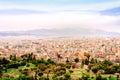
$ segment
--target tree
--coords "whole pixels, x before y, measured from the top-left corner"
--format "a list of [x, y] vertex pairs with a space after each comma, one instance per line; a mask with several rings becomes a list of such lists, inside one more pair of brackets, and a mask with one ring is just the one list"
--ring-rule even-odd
[[18, 78], [14, 80], [36, 80], [31, 76], [21, 76]]
[[66, 80], [71, 80], [71, 78], [70, 74], [65, 73], [67, 74], [64, 75], [65, 79]]
[[65, 74], [66, 72], [66, 68], [61, 67], [57, 67], [59, 68], [56, 68], [55, 73], [56, 76], [61, 76]]
[[96, 62], [97, 61], [93, 58], [91, 58], [90, 61], [90, 63], [95, 64]]
[[0, 65], [0, 79], [2, 75], [3, 66], [1, 65]]
[[102, 80], [102, 76], [100, 74], [96, 76], [96, 80]]
[[[82, 79], [85, 80], [89, 80], [90, 76], [89, 74], [83, 73], [82, 75]], [[97, 79], [96, 78], [96, 80], [97, 80]]]
[[75, 58], [74, 60], [77, 64], [79, 62], [79, 58]]
[[50, 59], [48, 59], [47, 62], [49, 64], [55, 64], [53, 63], [55, 62]]
[[84, 56], [86, 56], [89, 61], [90, 55], [90, 53], [88, 52], [84, 52]]
[[38, 66], [38, 69], [42, 70], [40, 71], [44, 71], [48, 68], [47, 67], [44, 63], [40, 63]]
[[16, 59], [16, 55], [10, 55], [10, 60], [15, 61]]
[[9, 59], [8, 61], [4, 56], [0, 62], [0, 64], [4, 64], [5, 65], [9, 63]]
[[39, 72], [38, 74], [40, 77], [43, 76], [43, 72]]
[[113, 64], [112, 62], [105, 60], [104, 62], [103, 60], [103, 64], [107, 66], [109, 66]]
[[69, 69], [71, 68], [71, 63], [69, 62], [70, 63], [66, 63], [66, 68]]

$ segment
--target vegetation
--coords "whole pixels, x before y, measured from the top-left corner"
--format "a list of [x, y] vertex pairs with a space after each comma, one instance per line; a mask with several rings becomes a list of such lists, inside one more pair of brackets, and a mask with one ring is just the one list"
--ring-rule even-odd
[[[46, 60], [42, 58], [37, 60], [33, 54], [34, 53], [22, 55], [20, 58], [17, 58], [16, 55], [10, 55], [10, 57], [8, 59], [3, 57], [3, 58], [0, 59], [0, 80], [73, 80], [71, 79], [78, 80], [119, 80], [120, 78], [120, 64], [116, 64], [106, 60], [104, 61], [97, 61], [96, 59], [90, 58], [90, 56], [88, 52], [87, 52], [83, 54], [87, 57], [86, 59], [81, 61], [82, 62], [80, 66], [78, 67], [75, 66], [80, 63], [79, 58], [75, 58], [74, 61], [75, 62], [60, 62], [62, 63], [55, 62], [51, 59]], [[79, 67], [82, 66], [83, 66], [83, 68]], [[73, 67], [74, 65], [74, 69]], [[88, 68], [85, 68], [86, 67]]]

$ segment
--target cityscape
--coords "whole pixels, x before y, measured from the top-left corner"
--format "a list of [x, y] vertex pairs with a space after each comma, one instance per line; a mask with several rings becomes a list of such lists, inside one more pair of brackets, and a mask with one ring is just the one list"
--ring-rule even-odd
[[120, 80], [120, 22], [120, 0], [0, 0], [0, 80]]

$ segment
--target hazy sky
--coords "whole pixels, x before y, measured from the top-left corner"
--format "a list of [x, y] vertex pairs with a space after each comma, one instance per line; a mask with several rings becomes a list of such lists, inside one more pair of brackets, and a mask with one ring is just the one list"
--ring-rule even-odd
[[[120, 0], [0, 0], [0, 31], [6, 31], [23, 30], [27, 30], [45, 28], [50, 28], [48, 29], [55, 28], [64, 28], [68, 27], [83, 28], [92, 28], [99, 29], [107, 31], [120, 32], [120, 15], [114, 15], [114, 11], [112, 15], [107, 14], [101, 14], [102, 11], [106, 11], [115, 8], [119, 8], [119, 13], [120, 11]], [[111, 10], [110, 14], [113, 12]]]

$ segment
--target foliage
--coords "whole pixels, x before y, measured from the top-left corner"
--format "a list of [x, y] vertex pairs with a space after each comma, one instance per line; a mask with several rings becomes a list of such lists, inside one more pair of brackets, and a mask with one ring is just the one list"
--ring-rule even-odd
[[87, 74], [83, 73], [82, 78], [84, 80], [89, 80], [90, 76], [91, 75]]
[[[79, 63], [79, 59], [77, 58], [73, 59], [76, 61], [74, 62], [64, 62], [59, 63], [55, 62], [51, 59], [48, 59], [46, 60], [42, 58], [40, 59], [35, 59], [35, 57], [33, 53], [29, 53], [31, 54], [26, 54], [22, 55], [19, 59], [15, 56], [17, 55], [10, 55], [9, 59], [8, 59], [4, 57], [0, 59], [0, 80], [72, 80], [73, 74], [77, 71], [71, 70], [71, 65], [72, 67], [74, 63], [77, 64], [78, 61]], [[90, 60], [90, 54], [88, 53], [84, 53], [84, 55], [89, 59], [82, 60], [82, 64], [83, 68], [76, 68], [81, 72], [79, 73], [84, 73], [81, 75], [79, 75], [79, 79], [77, 80], [94, 80], [96, 77], [96, 80], [107, 80], [108, 77], [102, 77], [103, 74], [109, 74], [120, 73], [120, 64], [116, 64], [106, 60], [104, 61], [96, 61], [98, 60], [91, 58]], [[86, 72], [88, 71], [86, 70], [94, 72], [94, 76], [93, 74], [91, 78], [91, 74], [90, 72]], [[87, 64], [88, 69], [85, 69], [84, 64]], [[109, 77], [110, 80], [111, 80], [116, 77]], [[4, 76], [7, 75], [9, 76]]]
[[74, 60], [77, 64], [79, 62], [79, 58], [75, 58]]

